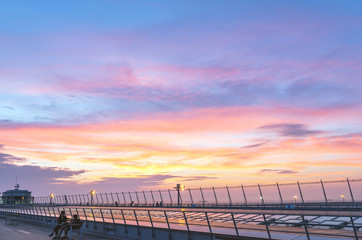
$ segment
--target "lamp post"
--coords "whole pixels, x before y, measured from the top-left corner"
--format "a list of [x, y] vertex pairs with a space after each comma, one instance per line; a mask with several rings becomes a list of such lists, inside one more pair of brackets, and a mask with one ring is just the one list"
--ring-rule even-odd
[[91, 193], [91, 205], [93, 205], [93, 196], [96, 194], [95, 190], [91, 190], [90, 195]]
[[53, 203], [54, 194], [52, 193], [48, 196], [50, 196], [50, 205], [54, 204]]
[[295, 204], [297, 201], [297, 196], [295, 194], [294, 199]]
[[180, 184], [177, 184], [175, 188], [177, 190], [178, 196], [178, 202], [177, 200], [178, 204], [179, 207], [181, 199], [180, 193], [180, 189], [182, 191], [184, 191], [185, 188], [186, 187]]
[[343, 201], [344, 203], [345, 201], [345, 195], [342, 194], [341, 197]]

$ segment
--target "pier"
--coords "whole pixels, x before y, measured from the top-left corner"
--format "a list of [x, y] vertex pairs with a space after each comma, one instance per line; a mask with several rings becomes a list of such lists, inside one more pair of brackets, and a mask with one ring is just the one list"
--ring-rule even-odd
[[[1, 218], [15, 217], [20, 225], [30, 223], [50, 227], [54, 226], [57, 217], [61, 211], [65, 211], [67, 216], [77, 215], [84, 221], [82, 232], [96, 236], [103, 236], [103, 239], [164, 239], [171, 240], [185, 239], [189, 240], [216, 239], [280, 239], [284, 240], [301, 239], [313, 240], [342, 239], [362, 239], [362, 202], [357, 194], [353, 195], [353, 189], [350, 182], [359, 183], [361, 180], [346, 180], [341, 183], [346, 183], [350, 190], [350, 198], [337, 201], [331, 201], [326, 190], [322, 195], [326, 196], [327, 201], [308, 202], [295, 199], [289, 202], [284, 200], [281, 194], [279, 202], [273, 203], [267, 202], [268, 196], [263, 189], [262, 185], [256, 185], [263, 198], [261, 202], [252, 203], [238, 202], [231, 198], [232, 187], [225, 187], [227, 196], [213, 195], [215, 202], [208, 198], [202, 197], [206, 202], [198, 202], [172, 201], [172, 194], [169, 195], [171, 201], [167, 201], [161, 192], [172, 193], [166, 190], [157, 191], [162, 203], [155, 199], [154, 191], [150, 191], [153, 202], [147, 202], [147, 197], [141, 201], [139, 196], [148, 196], [144, 190], [141, 195], [128, 192], [129, 202], [118, 203], [120, 194], [126, 200], [125, 194], [92, 192], [89, 196], [73, 195], [46, 198], [42, 197], [35, 198], [35, 204], [29, 205], [3, 205], [0, 209]], [[77, 201], [88, 198], [91, 204], [85, 204]], [[195, 199], [191, 189], [186, 193], [193, 199]], [[332, 183], [320, 181], [321, 187]], [[306, 183], [297, 183], [300, 189]], [[229, 199], [229, 202], [223, 202], [219, 199]], [[277, 184], [280, 193], [282, 184]], [[181, 193], [179, 193], [180, 199], [185, 199]], [[133, 194], [136, 196], [136, 202], [132, 199]], [[340, 181], [333, 181], [334, 184], [340, 184]], [[38, 200], [47, 200], [42, 203]], [[200, 192], [204, 192], [201, 187]]]

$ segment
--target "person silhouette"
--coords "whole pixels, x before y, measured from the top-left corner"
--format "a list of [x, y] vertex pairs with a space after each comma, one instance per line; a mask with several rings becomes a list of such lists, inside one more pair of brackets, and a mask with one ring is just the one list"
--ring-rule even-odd
[[57, 235], [57, 238], [58, 236], [59, 238], [64, 230], [64, 237], [61, 239], [67, 239], [68, 233], [68, 232], [70, 229], [70, 225], [75, 226], [73, 225], [79, 224], [81, 223], [80, 218], [79, 220], [78, 215], [75, 214], [69, 223], [64, 224], [61, 230], [60, 231], [59, 235]]
[[60, 229], [64, 226], [67, 221], [67, 217], [66, 216], [65, 211], [61, 211], [61, 213], [59, 217], [57, 219], [57, 224], [53, 230], [53, 232], [48, 236], [51, 237], [55, 234], [55, 236], [57, 236]]

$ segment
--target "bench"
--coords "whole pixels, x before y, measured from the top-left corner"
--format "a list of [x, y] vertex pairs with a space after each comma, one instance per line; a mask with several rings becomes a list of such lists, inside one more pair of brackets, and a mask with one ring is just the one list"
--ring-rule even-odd
[[[82, 238], [82, 232], [81, 228], [83, 224], [83, 222], [78, 222], [80, 223], [76, 223], [70, 224], [68, 225], [69, 229], [67, 230], [66, 230], [67, 226], [65, 225], [58, 236], [57, 236], [52, 239], [61, 240], [65, 240], [63, 239], [72, 240], [72, 234], [74, 233], [75, 229], [76, 231], [79, 230], [78, 232], [79, 234], [79, 240], [83, 239]], [[68, 232], [67, 237], [65, 237], [66, 233], [65, 232], [63, 237], [61, 237], [61, 236], [64, 230], [66, 231]]]
[[69, 240], [73, 239], [72, 238], [72, 235], [74, 231], [75, 230], [79, 230], [77, 231], [79, 234], [79, 240], [83, 239], [82, 238], [82, 232], [81, 228], [82, 228], [83, 223], [82, 221], [79, 223], [75, 223], [70, 225], [69, 236]]

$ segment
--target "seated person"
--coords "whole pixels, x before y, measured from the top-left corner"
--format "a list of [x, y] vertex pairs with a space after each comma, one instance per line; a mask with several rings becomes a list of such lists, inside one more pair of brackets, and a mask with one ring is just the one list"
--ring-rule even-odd
[[73, 217], [70, 222], [66, 223], [61, 230], [58, 236], [55, 237], [60, 237], [63, 231], [64, 231], [64, 237], [61, 239], [67, 239], [68, 232], [70, 229], [71, 224], [73, 226], [81, 224], [81, 222], [79, 218], [78, 219], [78, 215], [73, 215]]
[[51, 237], [54, 235], [55, 232], [55, 236], [57, 236], [60, 229], [63, 228], [63, 227], [67, 221], [67, 218], [65, 214], [65, 211], [62, 211], [60, 215], [57, 220], [57, 224], [54, 229], [52, 233], [48, 236]]

